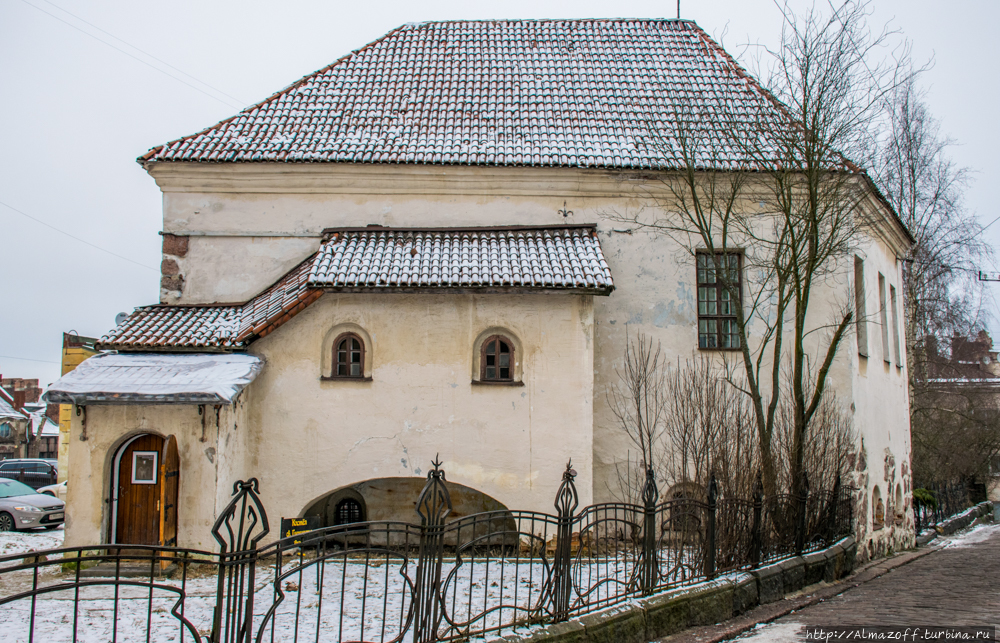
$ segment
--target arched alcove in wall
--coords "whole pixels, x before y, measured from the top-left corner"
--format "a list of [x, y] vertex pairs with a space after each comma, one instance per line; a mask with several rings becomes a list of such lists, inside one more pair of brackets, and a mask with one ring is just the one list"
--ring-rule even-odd
[[477, 382], [483, 381], [483, 348], [486, 341], [493, 338], [502, 338], [504, 342], [508, 344], [513, 354], [513, 359], [511, 365], [510, 381], [517, 382], [523, 381], [523, 371], [525, 355], [523, 345], [519, 337], [509, 329], [497, 326], [492, 326], [480, 332], [472, 347], [472, 381]]
[[872, 492], [871, 503], [873, 522], [873, 529], [879, 529], [883, 527], [885, 523], [885, 509], [880, 488], [876, 485]]
[[327, 330], [322, 341], [320, 358], [321, 378], [332, 378], [335, 374], [335, 345], [339, 340], [349, 336], [355, 336], [361, 344], [361, 352], [363, 356], [363, 365], [361, 379], [371, 378], [373, 369], [374, 357], [374, 347], [372, 337], [362, 326], [352, 322], [343, 322], [332, 326]]
[[[427, 480], [422, 477], [391, 477], [360, 481], [324, 494], [309, 504], [300, 515], [304, 516], [319, 516], [321, 527], [337, 526], [338, 507], [342, 508], [345, 500], [352, 500], [360, 505], [363, 515], [362, 521], [383, 522], [400, 522], [419, 523], [420, 518], [416, 511], [417, 500]], [[446, 482], [453, 508], [446, 520], [450, 522], [473, 514], [498, 511], [507, 512], [508, 508], [496, 499], [476, 489], [452, 482]]]

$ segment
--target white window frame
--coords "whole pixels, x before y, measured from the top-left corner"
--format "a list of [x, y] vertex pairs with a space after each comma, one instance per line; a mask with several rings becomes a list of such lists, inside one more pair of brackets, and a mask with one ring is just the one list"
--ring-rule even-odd
[[[146, 484], [155, 485], [158, 481], [158, 457], [159, 453], [156, 451], [134, 451], [132, 456], [131, 480], [132, 484]], [[152, 480], [137, 479], [136, 474], [136, 465], [137, 461], [140, 456], [152, 456], [153, 460], [153, 476]]]

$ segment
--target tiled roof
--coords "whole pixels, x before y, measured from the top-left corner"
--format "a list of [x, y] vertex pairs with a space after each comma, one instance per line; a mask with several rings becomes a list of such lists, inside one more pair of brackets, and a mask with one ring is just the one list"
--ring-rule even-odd
[[244, 304], [197, 306], [156, 305], [137, 308], [128, 318], [100, 340], [98, 348], [123, 350], [146, 349], [182, 349], [197, 350], [210, 349], [233, 350], [245, 348], [254, 338], [268, 334], [275, 327], [319, 297], [322, 293], [306, 287], [306, 278], [316, 255], [313, 255], [259, 295]]
[[608, 295], [615, 287], [593, 226], [565, 226], [404, 230], [400, 229], [332, 229], [318, 252], [307, 259], [259, 295], [242, 304], [208, 305], [157, 305], [137, 308], [129, 317], [99, 341], [98, 348], [127, 351], [222, 351], [243, 350], [258, 337], [264, 337], [328, 291], [392, 292], [430, 290], [473, 290], [491, 292], [569, 291], [584, 294]]
[[231, 118], [194, 135], [154, 148], [139, 161], [275, 162], [321, 162], [563, 166], [597, 168], [665, 168], [685, 166], [676, 127], [679, 114], [691, 122], [690, 140], [702, 136], [714, 151], [697, 164], [730, 169], [748, 167], [733, 139], [748, 135], [742, 126], [761, 132], [763, 144], [788, 123], [773, 98], [694, 22], [679, 20], [611, 19], [603, 20], [516, 20], [436, 22], [404, 25]]
[[558, 228], [456, 229], [401, 230], [358, 230], [334, 231], [319, 252], [309, 275], [309, 283], [313, 286], [339, 290], [423, 289], [430, 288], [525, 289], [557, 289], [588, 290], [608, 294], [614, 287], [610, 269], [603, 255], [593, 226], [577, 226]]

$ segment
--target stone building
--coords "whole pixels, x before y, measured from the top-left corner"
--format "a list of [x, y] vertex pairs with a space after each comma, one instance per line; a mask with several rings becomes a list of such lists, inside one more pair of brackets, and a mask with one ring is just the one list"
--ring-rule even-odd
[[13, 458], [55, 458], [58, 447], [59, 438], [57, 429], [53, 434], [54, 420], [58, 420], [59, 405], [43, 403], [40, 399], [43, 392], [38, 379], [12, 378], [0, 378], [0, 406], [0, 413], [6, 426], [0, 426], [0, 459]]
[[14, 398], [4, 389], [0, 387], [0, 460], [25, 457], [25, 447], [27, 443], [27, 437], [28, 417], [16, 408]]
[[[236, 479], [259, 478], [264, 504], [273, 516], [321, 515], [325, 521], [411, 517], [415, 493], [436, 453], [459, 493], [459, 514], [497, 506], [550, 511], [564, 465], [572, 457], [582, 504], [612, 499], [615, 471], [628, 449], [606, 400], [630, 332], [658, 339], [671, 360], [703, 353], [722, 361], [736, 359], [719, 333], [727, 319], [699, 317], [694, 257], [672, 242], [609, 222], [606, 214], [651, 207], [652, 180], [681, 167], [677, 155], [643, 144], [641, 133], [651, 113], [663, 118], [689, 107], [705, 112], [726, 103], [748, 119], [783, 118], [772, 100], [724, 50], [692, 22], [676, 20], [512, 21], [407, 24], [213, 127], [153, 149], [138, 160], [164, 193], [161, 303], [139, 308], [101, 340], [99, 348], [118, 353], [90, 358], [52, 388], [49, 399], [73, 406], [67, 546], [115, 539], [120, 531], [116, 502], [140, 468], [139, 484], [158, 484], [154, 465], [176, 453], [179, 479], [177, 515], [142, 518], [176, 523], [179, 544], [211, 548], [209, 527]], [[909, 497], [909, 443], [906, 363], [898, 341], [844, 346], [831, 373], [832, 385], [863, 436], [858, 464], [860, 535], [870, 532], [873, 495]], [[858, 288], [869, 310], [884, 313], [861, 322], [897, 339], [896, 298], [909, 234], [867, 181], [860, 183], [873, 225], [855, 254], [817, 295], [813, 315], [826, 315]], [[865, 463], [892, 459], [891, 480], [869, 476]], [[712, 136], [729, 137], [722, 123], [701, 123]], [[738, 167], [736, 157], [718, 160], [720, 166]]]

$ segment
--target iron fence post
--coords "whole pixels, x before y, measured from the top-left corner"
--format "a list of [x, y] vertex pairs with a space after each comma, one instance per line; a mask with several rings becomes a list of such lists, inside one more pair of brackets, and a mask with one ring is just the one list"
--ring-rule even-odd
[[751, 559], [752, 567], [756, 568], [760, 566], [762, 550], [762, 522], [763, 490], [762, 477], [759, 471], [755, 485], [753, 499], [753, 525], [751, 539]]
[[251, 478], [245, 482], [241, 480], [234, 483], [233, 498], [212, 527], [212, 534], [220, 546], [217, 595], [211, 637], [212, 643], [244, 643], [252, 640], [255, 570], [257, 558], [257, 543], [269, 533], [268, 518], [258, 495], [259, 485], [257, 478]]
[[443, 528], [445, 520], [452, 510], [450, 495], [445, 485], [445, 472], [439, 468], [441, 463], [437, 457], [432, 463], [433, 467], [427, 474], [427, 481], [418, 499], [416, 511], [421, 516], [421, 523], [417, 570], [413, 597], [414, 619], [413, 643], [430, 643], [438, 640], [438, 629], [442, 617], [440, 592], [444, 542]]
[[827, 519], [826, 540], [827, 544], [832, 543], [838, 535], [838, 520], [841, 496], [841, 478], [839, 474], [836, 478], [828, 508]]
[[795, 551], [796, 555], [801, 555], [804, 549], [805, 543], [806, 513], [809, 490], [808, 480], [805, 472], [803, 472], [801, 485], [798, 496], [795, 500], [797, 501], [797, 521], [795, 537]]
[[655, 475], [651, 466], [647, 466], [646, 475], [646, 481], [643, 493], [644, 518], [643, 523], [642, 575], [641, 582], [643, 595], [650, 595], [656, 586], [657, 574], [656, 529], [656, 503], [658, 499], [658, 491], [655, 480]]
[[554, 502], [557, 513], [556, 547], [553, 563], [553, 577], [552, 610], [554, 623], [567, 620], [569, 616], [571, 593], [571, 548], [573, 515], [579, 503], [574, 480], [577, 474], [569, 460]]
[[708, 496], [708, 517], [707, 522], [705, 572], [706, 578], [710, 580], [714, 578], [716, 569], [716, 516], [718, 489], [717, 481], [714, 473], [712, 473], [710, 480]]

